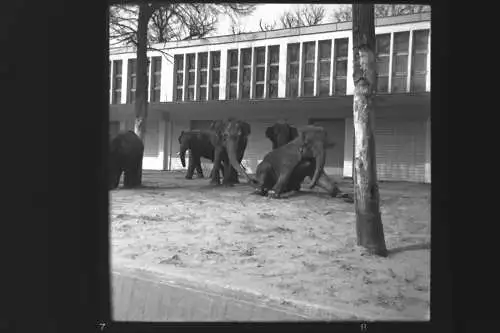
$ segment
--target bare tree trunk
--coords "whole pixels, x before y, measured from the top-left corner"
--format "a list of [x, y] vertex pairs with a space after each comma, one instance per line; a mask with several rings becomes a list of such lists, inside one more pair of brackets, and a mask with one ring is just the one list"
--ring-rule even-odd
[[[148, 95], [148, 84], [147, 73], [148, 69], [147, 46], [148, 23], [151, 17], [153, 11], [149, 4], [145, 2], [141, 2], [139, 5], [138, 24], [137, 37], [137, 48], [136, 52], [137, 62], [137, 75], [136, 90], [135, 113], [135, 118], [134, 131], [141, 139], [144, 143], [148, 110], [148, 103], [147, 99]], [[142, 161], [137, 176], [140, 185], [142, 183]]]
[[374, 4], [358, 4], [354, 3], [352, 8], [353, 20], [354, 69], [353, 78], [355, 84], [353, 110], [355, 141], [355, 154], [354, 161], [355, 165], [354, 192], [356, 219], [356, 228], [358, 245], [365, 247], [369, 253], [381, 256], [388, 256], [386, 248], [379, 204], [379, 191], [377, 182], [374, 128], [374, 107], [373, 100], [377, 85], [375, 51]]
[[144, 141], [148, 111], [148, 103], [147, 99], [148, 95], [148, 84], [147, 73], [148, 69], [147, 46], [148, 23], [152, 14], [152, 10], [148, 3], [144, 2], [140, 2], [139, 7], [137, 38], [137, 78], [135, 108], [135, 119], [134, 132]]

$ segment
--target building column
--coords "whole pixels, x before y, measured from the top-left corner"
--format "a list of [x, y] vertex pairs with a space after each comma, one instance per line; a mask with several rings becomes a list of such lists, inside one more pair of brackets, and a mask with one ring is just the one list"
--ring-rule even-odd
[[147, 63], [148, 65], [147, 70], [148, 74], [147, 81], [147, 100], [149, 104], [151, 101], [151, 92], [152, 74], [152, 66], [153, 68], [152, 62], [152, 58], [153, 57], [149, 56], [147, 58]]
[[297, 92], [298, 97], [302, 97], [303, 95], [303, 85], [304, 65], [304, 60], [303, 53], [304, 47], [303, 49], [304, 42], [300, 42], [299, 45], [299, 67], [298, 86], [298, 94]]
[[206, 91], [206, 96], [205, 96], [207, 101], [211, 99], [210, 98], [212, 91], [212, 51], [207, 51], [207, 72]]
[[425, 183], [431, 183], [431, 122], [430, 117], [428, 117], [426, 123], [426, 133], [425, 154], [425, 177], [424, 179]]
[[268, 88], [269, 86], [268, 81], [270, 76], [269, 73], [270, 69], [269, 62], [269, 52], [270, 46], [268, 45], [266, 45], [264, 49], [265, 57], [264, 62], [265, 60], [264, 81], [264, 86], [263, 99], [266, 99], [268, 96]]
[[314, 68], [314, 75], [313, 92], [313, 96], [318, 96], [319, 94], [318, 92], [319, 84], [319, 42], [317, 39], [315, 42], [315, 49]]
[[252, 46], [250, 49], [251, 49], [251, 66], [250, 85], [250, 94], [249, 99], [254, 99], [254, 95], [255, 75], [255, 55], [256, 57], [255, 47]]
[[354, 56], [353, 51], [353, 42], [352, 33], [348, 38], [348, 57], [347, 68], [346, 89], [346, 95], [353, 95], [354, 93], [353, 71]]
[[389, 53], [390, 51], [389, 58], [389, 64], [388, 75], [389, 73], [388, 80], [388, 93], [391, 93], [392, 89], [392, 85], [393, 69], [393, 56], [394, 36], [394, 32], [391, 32], [390, 35], [390, 48]]
[[344, 151], [344, 160], [343, 177], [353, 177], [352, 171], [353, 161], [353, 147], [354, 141], [353, 143], [354, 131], [353, 118], [345, 118], [345, 128]]
[[127, 103], [128, 89], [128, 62], [129, 58], [124, 58], [122, 61], [122, 80], [121, 95], [121, 99], [120, 104], [125, 104]]
[[187, 91], [188, 87], [187, 82], [188, 75], [187, 74], [187, 55], [185, 52], [183, 55], [183, 88], [182, 92], [183, 96], [182, 97], [182, 101], [186, 101], [187, 99]]
[[426, 81], [426, 92], [430, 92], [431, 88], [431, 64], [430, 66], [431, 58], [431, 54], [430, 56], [431, 48], [431, 31], [429, 28], [428, 43], [427, 61], [427, 65], [426, 72], [427, 70]]
[[287, 43], [282, 41], [279, 45], [279, 73], [278, 94], [278, 98], [284, 98], [286, 97], [287, 75]]
[[242, 67], [243, 69], [242, 60], [242, 54], [241, 49], [242, 48], [238, 47], [237, 54], [238, 63], [237, 76], [236, 97], [237, 95], [236, 99], [239, 100], [241, 99], [241, 94], [242, 88], [241, 90], [242, 83]]
[[199, 52], [196, 52], [195, 55], [195, 71], [194, 90], [194, 99], [195, 101], [199, 100], [199, 93], [198, 89], [199, 73], [200, 68], [199, 65]]
[[220, 69], [219, 90], [219, 100], [226, 100], [227, 87], [227, 83], [228, 61], [228, 49], [226, 48], [221, 48], [220, 53]]
[[412, 70], [412, 64], [413, 40], [413, 36], [414, 30], [410, 30], [409, 33], [409, 43], [408, 56], [407, 83], [407, 87], [406, 91], [407, 93], [411, 92], [411, 88]]
[[335, 60], [335, 39], [331, 39], [331, 50], [330, 69], [330, 79], [329, 92], [329, 96], [332, 96], [333, 94], [333, 86], [334, 80], [333, 82], [334, 75], [333, 77], [335, 63], [334, 58]]
[[110, 60], [111, 62], [110, 70], [109, 68], [110, 74], [110, 80], [109, 85], [110, 83], [109, 96], [109, 102], [110, 106], [112, 103], [113, 89], [114, 89], [113, 84], [113, 66], [114, 60]]
[[174, 64], [174, 60], [170, 61], [163, 56], [162, 55], [161, 84], [161, 91], [160, 102], [173, 102], [173, 92], [176, 87], [175, 77], [174, 68], [175, 70]]

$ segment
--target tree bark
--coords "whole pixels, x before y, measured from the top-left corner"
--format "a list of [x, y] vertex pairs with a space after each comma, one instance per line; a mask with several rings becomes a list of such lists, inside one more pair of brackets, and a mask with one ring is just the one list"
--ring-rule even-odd
[[135, 119], [134, 132], [144, 141], [146, 129], [146, 124], [148, 113], [148, 82], [147, 73], [148, 69], [147, 44], [148, 23], [152, 15], [152, 9], [147, 2], [140, 2], [139, 7], [137, 38], [137, 48], [136, 52], [137, 62], [137, 73], [135, 109]]
[[387, 252], [381, 218], [379, 202], [379, 192], [377, 180], [374, 129], [374, 97], [377, 85], [375, 54], [375, 39], [374, 4], [353, 4], [353, 26], [354, 64], [353, 78], [355, 86], [354, 93], [353, 113], [355, 140], [355, 148], [354, 165], [355, 169], [354, 182], [354, 194], [356, 217], [356, 228], [358, 245], [362, 246], [367, 249], [369, 253], [381, 256], [387, 256]]

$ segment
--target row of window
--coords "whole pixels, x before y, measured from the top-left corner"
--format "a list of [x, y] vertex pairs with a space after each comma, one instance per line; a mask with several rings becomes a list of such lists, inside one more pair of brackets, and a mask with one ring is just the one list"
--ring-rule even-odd
[[[288, 44], [286, 52], [286, 97], [346, 95], [349, 38], [308, 42]], [[376, 35], [376, 57], [378, 77], [377, 89], [378, 93], [390, 93], [407, 92], [408, 83], [412, 92], [423, 92], [426, 88], [429, 30], [415, 30], [410, 38], [410, 31], [395, 32], [391, 41], [391, 33]], [[228, 99], [257, 99], [278, 98], [280, 45], [228, 50], [227, 59], [227, 74], [226, 95]], [[174, 55], [174, 101], [218, 100], [221, 74], [221, 51]], [[150, 86], [151, 102], [159, 102], [160, 98], [161, 57], [151, 57], [152, 64]], [[121, 60], [114, 60], [113, 65], [112, 96], [113, 103], [119, 103], [121, 96]], [[136, 59], [129, 59], [127, 102], [132, 104], [135, 100], [136, 74]], [[410, 40], [412, 40], [411, 55], [410, 59]]]
[[[161, 57], [152, 57], [148, 59], [148, 67], [147, 71], [148, 85], [150, 92], [150, 102], [160, 102], [161, 78]], [[120, 103], [122, 94], [122, 74], [123, 60], [115, 60], [109, 63], [111, 69], [112, 64], [112, 75], [113, 79], [111, 83], [112, 99], [112, 103], [116, 104]], [[128, 62], [127, 96], [127, 103], [134, 103], [135, 99], [137, 80], [137, 59], [129, 59]], [[150, 76], [150, 70], [151, 72], [151, 79]]]
[[425, 91], [426, 86], [428, 47], [429, 30], [417, 30], [413, 32], [412, 40], [411, 72], [409, 76], [408, 69], [410, 37], [410, 32], [398, 32], [394, 33], [394, 39], [392, 47], [392, 69], [390, 72], [391, 50], [391, 33], [376, 35], [376, 46], [378, 82], [377, 91], [381, 93], [388, 93], [391, 87], [390, 93], [407, 92], [408, 76], [410, 79], [410, 91], [415, 92], [420, 92]]

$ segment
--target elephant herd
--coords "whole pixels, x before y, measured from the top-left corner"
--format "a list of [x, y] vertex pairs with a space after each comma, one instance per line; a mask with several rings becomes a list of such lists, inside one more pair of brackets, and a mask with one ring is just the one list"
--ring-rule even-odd
[[[251, 186], [255, 188], [254, 193], [273, 198], [279, 198], [282, 194], [292, 191], [299, 191], [306, 177], [311, 177], [311, 182], [304, 187], [311, 189], [317, 186], [325, 190], [333, 197], [340, 195], [340, 191], [336, 183], [325, 174], [324, 169], [326, 158], [326, 148], [328, 144], [326, 131], [321, 127], [309, 125], [298, 129], [285, 123], [277, 123], [267, 128], [265, 135], [272, 143], [272, 149], [257, 167], [254, 178], [248, 175], [245, 169], [241, 165], [251, 131], [250, 125], [245, 121], [229, 118], [230, 119], [213, 121], [208, 130], [198, 130], [182, 131], [178, 139], [180, 146], [179, 157], [184, 168], [186, 164], [185, 159], [186, 151], [190, 151], [189, 162], [185, 179], [192, 179], [195, 171], [199, 177], [203, 177], [201, 162], [202, 157], [212, 161], [213, 167], [210, 177], [210, 184], [219, 185], [221, 182], [220, 171], [223, 175], [222, 184], [228, 187], [238, 182], [238, 174], [243, 175]], [[112, 140], [110, 150], [110, 190], [117, 187], [121, 173], [124, 172], [124, 186], [129, 187], [140, 185], [140, 176], [144, 146], [141, 140], [132, 131], [121, 133]]]

